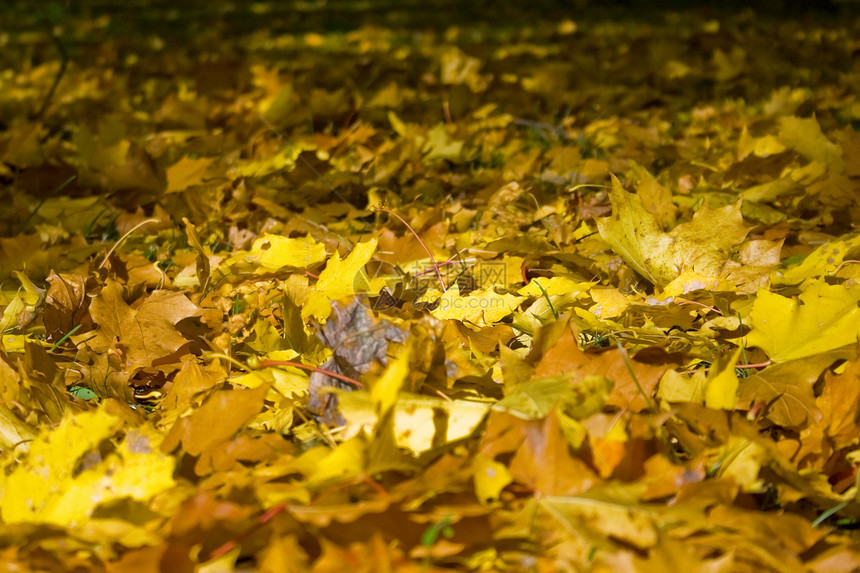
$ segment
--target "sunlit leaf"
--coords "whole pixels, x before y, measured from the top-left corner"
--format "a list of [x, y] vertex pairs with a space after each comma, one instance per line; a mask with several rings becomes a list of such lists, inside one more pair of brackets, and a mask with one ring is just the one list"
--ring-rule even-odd
[[739, 383], [735, 368], [742, 349], [738, 348], [730, 355], [718, 361], [711, 368], [705, 382], [704, 395], [705, 405], [710, 408], [733, 410], [738, 402], [737, 394]]
[[455, 285], [444, 293], [436, 291], [428, 291], [421, 299], [429, 302], [438, 301], [438, 305], [431, 313], [438, 319], [451, 319], [478, 326], [492, 325], [512, 313], [522, 300], [522, 298], [508, 293], [498, 295], [492, 287], [472, 292], [465, 296], [460, 295], [459, 286]]
[[797, 300], [766, 291], [759, 291], [752, 307], [749, 320], [752, 330], [745, 339], [747, 345], [761, 348], [776, 363], [805, 357], [855, 343], [860, 332], [860, 309], [857, 304], [860, 299], [860, 288], [848, 288], [817, 281], [808, 284]]
[[664, 233], [654, 217], [644, 206], [639, 196], [626, 192], [616, 177], [613, 181], [610, 197], [613, 207], [613, 215], [597, 221], [600, 234], [622, 258], [640, 274], [656, 286], [665, 288], [667, 296], [674, 296], [696, 290], [731, 289], [730, 285], [724, 285], [724, 267], [732, 248], [743, 241], [749, 230], [744, 224], [740, 212], [740, 202], [712, 211], [704, 204], [695, 214], [692, 221], [678, 225], [668, 233]]
[[325, 260], [325, 249], [324, 245], [317, 243], [310, 237], [292, 239], [276, 235], [268, 234], [254, 241], [251, 253], [259, 257], [260, 264], [268, 270], [278, 270], [288, 267], [304, 268]]
[[194, 159], [183, 157], [180, 161], [171, 166], [167, 170], [167, 186], [166, 193], [183, 191], [193, 185], [201, 184], [205, 173], [214, 160], [210, 158]]
[[481, 455], [477, 455], [474, 460], [473, 465], [475, 488], [475, 492], [479, 500], [483, 503], [488, 503], [498, 499], [502, 489], [512, 482], [512, 477], [509, 472], [506, 465], [488, 459]]
[[856, 94], [856, 1], [820, 0], [769, 18], [781, 2], [664, 14], [621, 6], [481, 3], [455, 10], [436, 5], [329, 2], [207, 2], [204, 12], [178, 2], [166, 12], [146, 2], [100, 14], [68, 2], [7, 1], [15, 20], [0, 45], [0, 325], [0, 570], [126, 573], [259, 571], [263, 573], [502, 571], [850, 571], [858, 568], [860, 428], [858, 412], [860, 109]]
[[355, 285], [360, 284], [370, 285], [370, 281], [366, 277], [364, 267], [375, 251], [377, 243], [376, 238], [357, 245], [345, 259], [341, 259], [337, 251], [328, 261], [326, 267], [320, 274], [313, 292], [302, 310], [302, 318], [314, 316], [322, 321], [330, 315], [330, 301], [342, 299], [349, 295], [356, 294]]

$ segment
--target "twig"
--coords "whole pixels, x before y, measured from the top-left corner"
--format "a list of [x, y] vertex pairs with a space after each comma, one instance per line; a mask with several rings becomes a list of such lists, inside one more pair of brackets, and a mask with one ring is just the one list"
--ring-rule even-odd
[[263, 368], [277, 366], [289, 366], [309, 371], [316, 372], [344, 381], [360, 388], [364, 387], [363, 383], [353, 378], [322, 368], [306, 365], [298, 362], [283, 360], [263, 360], [256, 363], [257, 368]]
[[447, 100], [443, 102], [443, 111], [445, 119], [447, 124], [452, 124], [453, 122], [450, 110], [449, 102]]
[[849, 260], [845, 260], [832, 271], [832, 275], [836, 275], [842, 268], [844, 266], [847, 264], [860, 264], [860, 261], [856, 260], [848, 259]]
[[102, 262], [96, 269], [101, 269], [107, 262], [109, 258], [122, 242], [123, 242], [136, 230], [145, 225], [149, 223], [159, 223], [160, 219], [153, 218], [142, 221], [135, 226], [124, 234], [114, 245], [108, 252]]
[[514, 118], [512, 121], [515, 125], [519, 125], [552, 132], [562, 139], [567, 140], [571, 140], [561, 127], [547, 123], [518, 118]]
[[772, 360], [768, 360], [768, 361], [760, 363], [752, 364], [736, 364], [735, 367], [736, 369], [757, 368], [763, 368], [770, 365], [772, 362]]
[[436, 273], [441, 286], [441, 290], [444, 294], [447, 290], [441, 272], [439, 269], [440, 265], [436, 261], [428, 247], [417, 233], [406, 220], [394, 211], [382, 205], [377, 205], [375, 210], [389, 213], [395, 217], [403, 223], [411, 233], [415, 236], [419, 243], [425, 251], [434, 267]]
[[206, 352], [202, 355], [204, 359], [212, 359], [216, 358], [223, 359], [236, 366], [241, 370], [249, 373], [253, 370], [247, 366], [239, 361], [223, 353], [210, 352]]
[[226, 542], [211, 552], [208, 557], [209, 560], [216, 559], [225, 555], [239, 546], [241, 542], [248, 538], [252, 534], [278, 514], [291, 508], [286, 504], [281, 504], [271, 508], [265, 512], [258, 518], [254, 524], [234, 538]]
[[676, 300], [675, 303], [679, 305], [689, 304], [698, 305], [722, 316], [722, 312], [716, 308], [697, 301], [687, 300]]

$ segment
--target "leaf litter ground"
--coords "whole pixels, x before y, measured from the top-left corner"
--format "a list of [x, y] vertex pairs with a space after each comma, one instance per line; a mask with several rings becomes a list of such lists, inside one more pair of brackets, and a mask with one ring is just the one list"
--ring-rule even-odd
[[531, 15], [503, 3], [489, 24], [440, 2], [434, 14], [363, 8], [214, 3], [203, 12], [151, 4], [136, 14], [57, 4], [38, 14], [18, 2], [16, 31], [3, 33], [0, 122], [2, 352], [0, 356], [0, 562], [8, 570], [97, 571], [568, 571], [575, 570], [844, 571], [860, 567], [858, 481], [860, 454], [859, 266], [860, 176], [858, 21], [843, 5], [843, 18], [766, 19], [751, 12], [663, 12], [636, 21], [631, 13], [564, 9], [547, 2]]

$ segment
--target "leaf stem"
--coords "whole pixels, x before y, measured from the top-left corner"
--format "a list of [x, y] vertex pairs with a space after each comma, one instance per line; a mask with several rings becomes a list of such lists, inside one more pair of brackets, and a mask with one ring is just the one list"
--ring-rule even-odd
[[441, 290], [444, 294], [447, 290], [447, 289], [440, 271], [439, 269], [440, 265], [436, 261], [431, 252], [420, 236], [418, 234], [406, 220], [394, 211], [382, 205], [378, 205], [374, 210], [386, 212], [392, 215], [402, 222], [413, 235], [415, 236], [419, 243], [425, 251], [434, 267], [436, 274], [441, 286]]
[[674, 302], [679, 305], [689, 304], [698, 305], [720, 315], [724, 314], [716, 308], [697, 301], [687, 300], [678, 300]]
[[246, 372], [250, 372], [253, 371], [244, 364], [237, 360], [223, 353], [207, 352], [203, 354], [203, 358], [208, 359], [218, 358], [226, 360], [230, 363], [236, 366], [240, 369]]
[[772, 362], [772, 360], [768, 360], [768, 361], [760, 363], [752, 364], [743, 364], [735, 365], [735, 369], [756, 368], [763, 368], [769, 366]]
[[847, 264], [860, 264], [860, 261], [856, 260], [848, 259], [849, 260], [845, 260], [832, 271], [831, 275], [834, 276]]
[[258, 362], [257, 367], [262, 368], [277, 366], [289, 366], [305, 370], [320, 373], [338, 379], [351, 384], [359, 388], [363, 388], [364, 384], [356, 379], [325, 369], [307, 365], [297, 362], [285, 360], [264, 360]]
[[159, 223], [161, 219], [152, 218], [143, 221], [134, 226], [121, 237], [108, 252], [102, 262], [96, 269], [101, 269], [106, 264], [109, 258], [118, 247], [135, 231], [141, 227], [149, 223]]

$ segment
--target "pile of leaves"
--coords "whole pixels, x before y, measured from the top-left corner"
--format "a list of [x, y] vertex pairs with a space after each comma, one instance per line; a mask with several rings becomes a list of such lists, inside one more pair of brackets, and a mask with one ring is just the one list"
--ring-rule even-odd
[[[663, 13], [648, 21], [567, 13], [506, 27], [470, 22], [437, 30], [411, 24], [283, 33], [272, 27], [237, 33], [235, 4], [212, 3], [222, 18], [197, 22], [190, 13], [152, 10], [172, 27], [134, 27], [122, 14], [22, 13], [19, 32], [0, 35], [0, 175], [3, 197], [0, 237], [0, 561], [4, 570], [136, 572], [307, 571], [844, 571], [860, 567], [858, 480], [860, 457], [860, 263], [860, 98], [860, 20], [766, 20], [753, 14]], [[247, 18], [276, 8], [262, 2], [249, 4]]]

